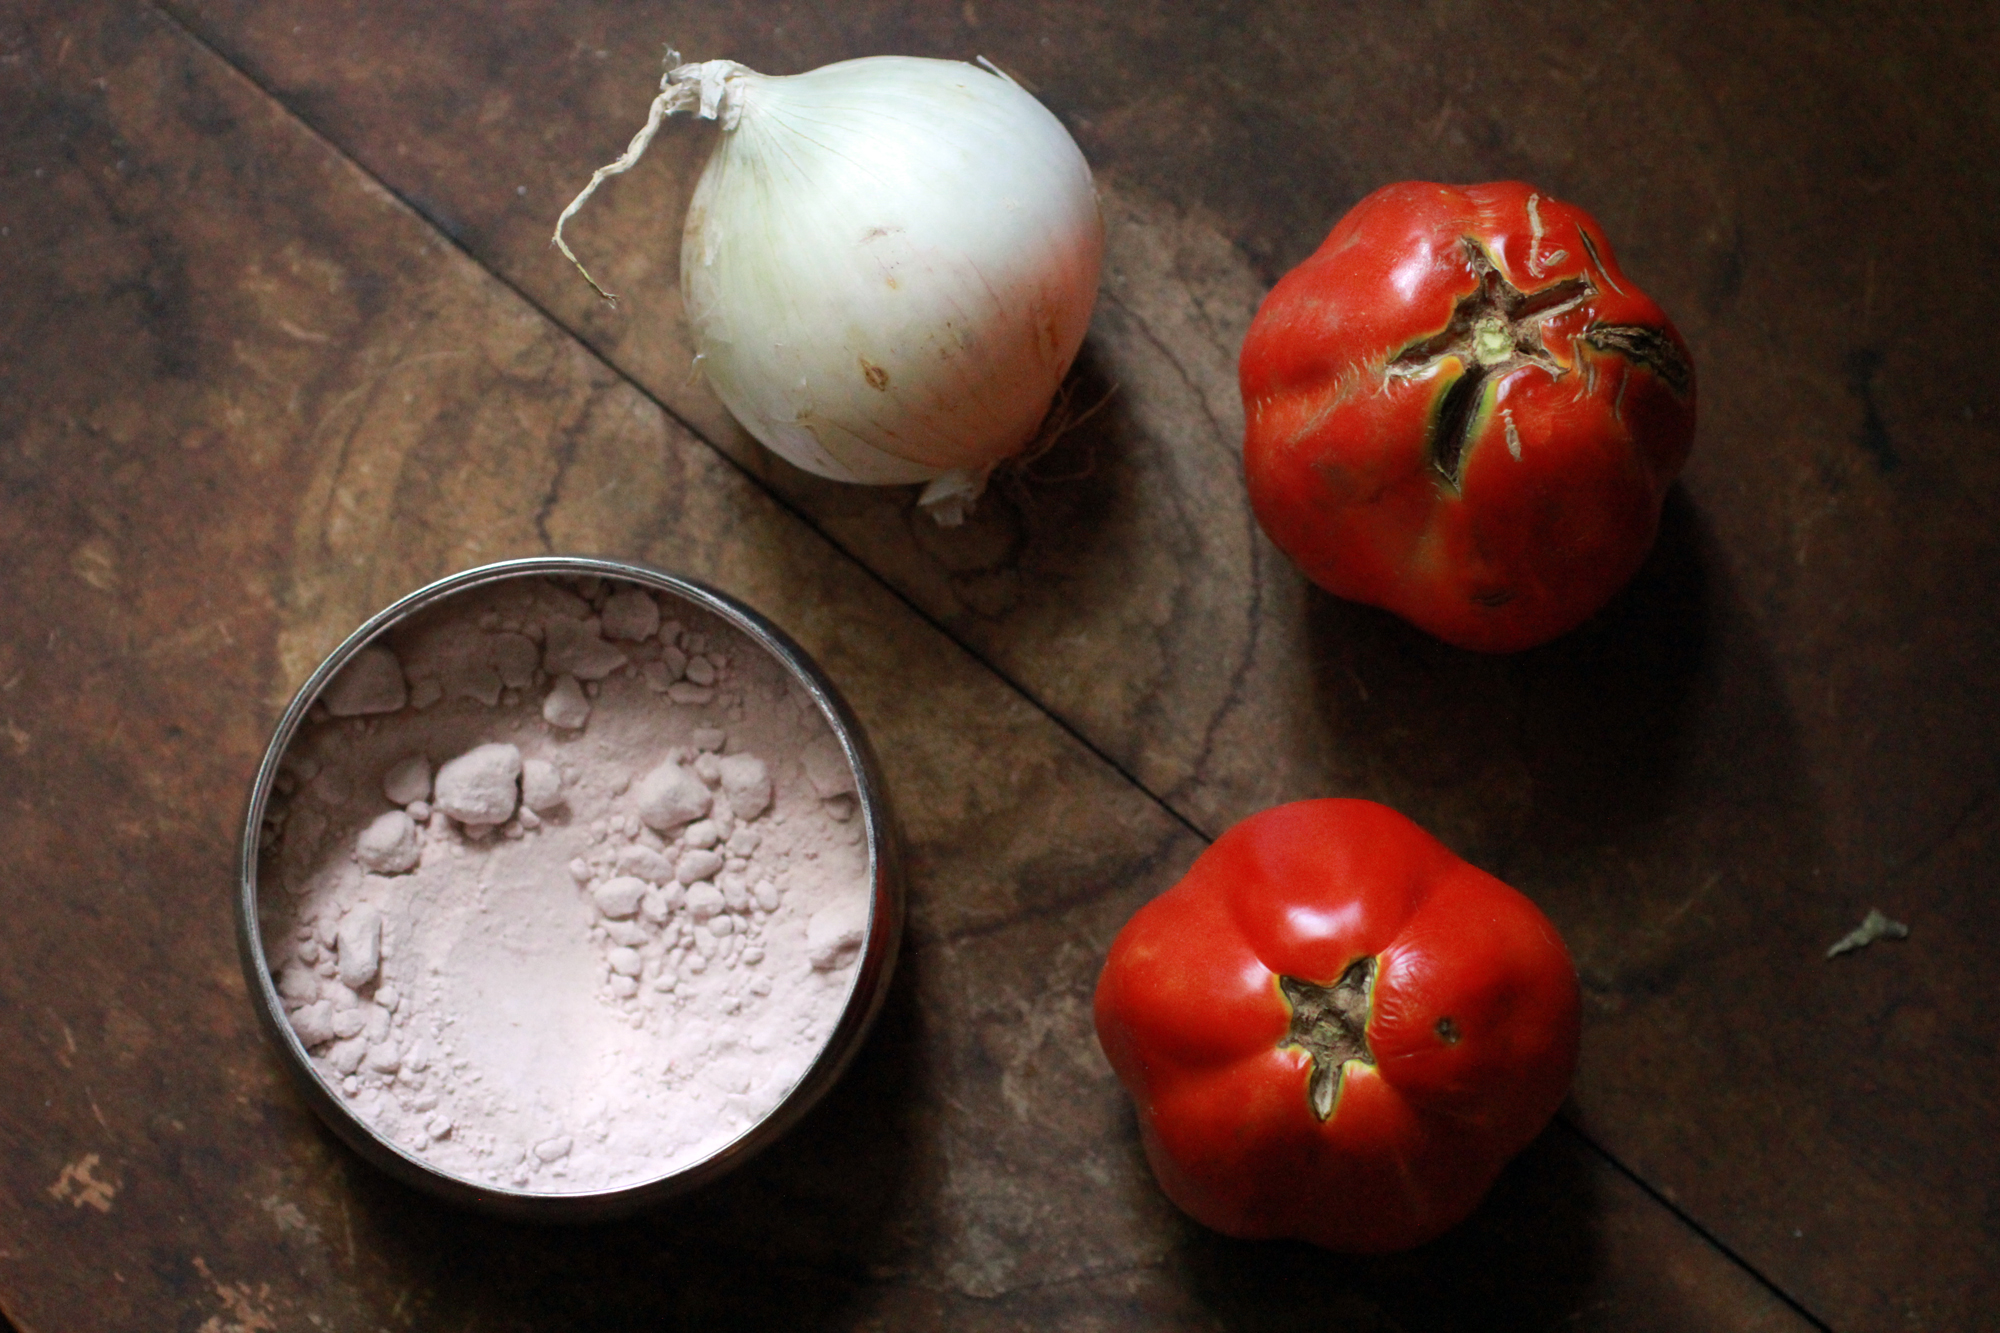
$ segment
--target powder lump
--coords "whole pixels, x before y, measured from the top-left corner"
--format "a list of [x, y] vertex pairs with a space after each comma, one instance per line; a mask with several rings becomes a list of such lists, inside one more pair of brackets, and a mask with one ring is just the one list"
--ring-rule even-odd
[[867, 856], [840, 747], [813, 702], [763, 650], [699, 608], [630, 584], [521, 578], [458, 594], [354, 657], [288, 750], [263, 834], [259, 896], [264, 945], [284, 1006], [319, 1076], [380, 1133], [444, 1172], [487, 1185], [556, 1194], [637, 1185], [706, 1158], [767, 1116], [812, 1065], [847, 1002], [870, 913]]

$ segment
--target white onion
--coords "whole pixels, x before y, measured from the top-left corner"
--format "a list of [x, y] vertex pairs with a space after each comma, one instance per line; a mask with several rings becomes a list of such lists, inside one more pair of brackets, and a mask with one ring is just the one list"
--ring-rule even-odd
[[1009, 78], [959, 61], [873, 56], [786, 77], [767, 77], [725, 60], [670, 69], [644, 127], [621, 160], [601, 169], [561, 217], [566, 222], [602, 179], [636, 163], [664, 116], [686, 109], [720, 121], [723, 131], [696, 187], [683, 231], [680, 286], [701, 369], [730, 412], [762, 443], [804, 470], [837, 480], [878, 484], [930, 482], [922, 500], [942, 522], [957, 521], [993, 466], [1030, 445], [1086, 333], [1098, 282], [1104, 233], [1087, 162], [1055, 116]]

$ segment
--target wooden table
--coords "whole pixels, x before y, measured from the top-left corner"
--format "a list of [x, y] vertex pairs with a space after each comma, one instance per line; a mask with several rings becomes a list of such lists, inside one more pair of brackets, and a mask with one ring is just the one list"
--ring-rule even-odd
[[[11, 0], [0, 8], [0, 837], [0, 1303], [21, 1331], [563, 1328], [1961, 1330], [2000, 1324], [2000, 1034], [1991, 950], [2000, 933], [2000, 395], [1991, 369], [2000, 246], [1999, 38], [1977, 6], [1648, 5], [855, 3], [842, 5], [328, 0]], [[880, 748], [910, 841], [912, 923], [884, 1021], [842, 1086], [790, 1139], [732, 1179], [634, 1222], [529, 1230], [455, 1213], [379, 1178], [313, 1121], [256, 1032], [229, 934], [235, 826], [268, 727], [313, 663], [366, 614], [434, 576], [504, 555], [613, 552], [712, 579], [787, 625], [841, 682]], [[639, 123], [665, 42], [777, 73], [882, 51], [992, 58], [1036, 89], [1094, 162], [1110, 231], [1106, 280], [1080, 374], [1109, 404], [947, 533], [913, 517], [910, 494], [819, 483], [762, 454], [689, 371], [676, 287], [678, 219], [712, 131], [678, 125], [573, 233], [625, 306], [603, 307], [547, 247], [555, 211]], [[1468, 1225], [1420, 1252], [1367, 1262], [1210, 1235], [1161, 1200], [1089, 1025], [1090, 989], [1111, 934], [1224, 827], [1269, 803], [1327, 793], [1387, 800], [1535, 898], [1566, 932], [1584, 980], [1586, 1043], [1573, 1098]], [[1704, 421], [1653, 560], [1613, 607], [1569, 639], [1510, 658], [1470, 656], [1308, 587], [1255, 529], [1242, 495], [1234, 353], [1261, 293], [1374, 185], [1408, 178], [1527, 178], [1592, 210], [1696, 351]], [[1872, 906], [1910, 924], [1908, 941], [1824, 958]]]

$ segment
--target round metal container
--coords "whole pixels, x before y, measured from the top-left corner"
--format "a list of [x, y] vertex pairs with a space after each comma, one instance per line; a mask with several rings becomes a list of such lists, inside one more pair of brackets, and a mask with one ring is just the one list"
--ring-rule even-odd
[[[262, 1025], [308, 1102], [329, 1126], [361, 1156], [393, 1177], [457, 1204], [516, 1220], [579, 1223], [623, 1215], [716, 1179], [749, 1158], [790, 1129], [831, 1087], [859, 1048], [885, 996], [902, 932], [903, 892], [897, 844], [876, 761], [855, 717], [814, 661], [779, 628], [740, 601], [701, 583], [644, 566], [590, 557], [548, 556], [505, 561], [464, 571], [422, 588], [372, 617], [335, 650], [308, 679], [281, 718], [256, 774], [243, 827], [236, 912], [239, 949], [250, 994]], [[462, 593], [507, 579], [595, 577], [626, 582], [689, 603], [730, 625], [776, 661], [816, 705], [853, 772], [871, 896], [868, 924], [846, 1005], [815, 1060], [775, 1108], [724, 1147], [657, 1178], [611, 1189], [562, 1193], [500, 1187], [445, 1172], [374, 1131], [321, 1079], [287, 1016], [263, 949], [258, 888], [260, 833], [285, 754], [325, 688], [358, 652], [406, 620]]]

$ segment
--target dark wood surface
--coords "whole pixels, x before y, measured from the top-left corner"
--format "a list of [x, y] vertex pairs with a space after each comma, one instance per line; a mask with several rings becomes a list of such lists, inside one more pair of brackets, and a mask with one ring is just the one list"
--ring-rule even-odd
[[[0, 0], [0, 846], [0, 1305], [24, 1333], [97, 1329], [757, 1327], [1958, 1330], [2000, 1323], [2000, 1030], [1991, 962], [2000, 842], [2000, 403], [1988, 365], [2000, 238], [2000, 36], [1977, 7], [1317, 5], [635, 5], [583, 0], [408, 6], [381, 0]], [[827, 665], [872, 732], [910, 839], [912, 927], [882, 1026], [834, 1096], [773, 1152], [697, 1197], [619, 1226], [538, 1232], [456, 1214], [378, 1178], [315, 1124], [258, 1038], [229, 938], [235, 824], [268, 729], [299, 680], [362, 617], [423, 581], [480, 560], [546, 550], [625, 554], [710, 579], [770, 613]], [[603, 308], [546, 247], [554, 212], [642, 118], [663, 43], [781, 73], [877, 51], [992, 58], [1037, 89], [1097, 167], [1111, 249], [1082, 379], [1107, 405], [948, 534], [913, 519], [910, 494], [818, 483], [759, 452], [688, 370], [675, 287], [678, 218], [712, 131], [680, 126], [586, 212], [573, 237], [626, 304]], [[1209, 1235], [1159, 1198], [1088, 1026], [1089, 990], [1110, 935], [1230, 822], [1275, 801], [1325, 793], [1388, 800], [1538, 900], [1566, 933], [1586, 986], [1586, 1049], [1572, 1102], [1465, 1228], [1414, 1254], [1369, 1262]], [[1305, 586], [1249, 521], [1238, 471], [1234, 349], [1262, 292], [1377, 183], [1522, 177], [1589, 207], [1695, 349], [1704, 421], [1651, 563], [1612, 608], [1569, 639], [1510, 659], [1469, 656]], [[1910, 939], [1829, 962], [1823, 952], [1875, 905], [1911, 925]]]

